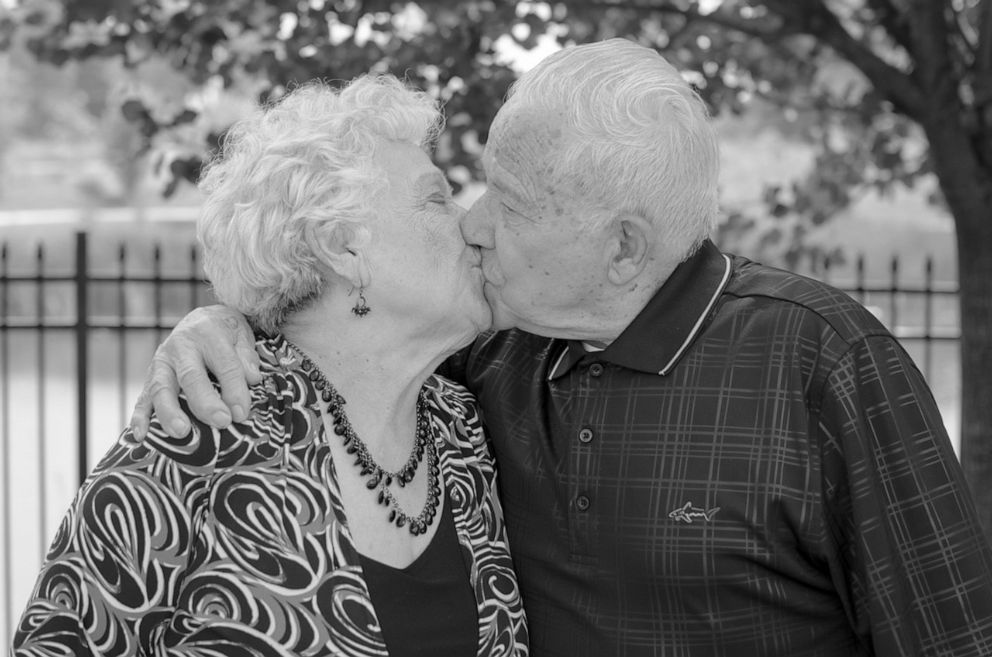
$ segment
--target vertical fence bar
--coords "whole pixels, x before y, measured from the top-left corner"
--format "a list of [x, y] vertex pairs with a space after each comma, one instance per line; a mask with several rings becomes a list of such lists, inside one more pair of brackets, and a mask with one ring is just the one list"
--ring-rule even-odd
[[[5, 626], [8, 636], [13, 636], [12, 597], [11, 513], [12, 501], [10, 478], [11, 471], [9, 442], [10, 438], [10, 401], [9, 397], [10, 383], [9, 350], [9, 329], [5, 329], [0, 337], [0, 361], [2, 361], [0, 379], [4, 384], [0, 387], [0, 407], [3, 419], [0, 445], [3, 463], [3, 528], [2, 532], [3, 544], [3, 609]], [[8, 296], [8, 247], [5, 241], [0, 247], [0, 312], [0, 316], [5, 323], [9, 323]]]
[[88, 328], [87, 269], [87, 234], [83, 231], [76, 232], [75, 255], [76, 273], [75, 271], [76, 321], [75, 325], [76, 353], [78, 434], [77, 447], [77, 475], [80, 487], [84, 482], [88, 473], [88, 393], [87, 389], [88, 371], [88, 345], [87, 332]]
[[162, 342], [162, 332], [160, 328], [162, 321], [162, 288], [163, 284], [161, 272], [161, 250], [159, 242], [155, 242], [153, 249], [153, 275], [154, 301], [154, 323], [155, 327], [156, 345]]
[[36, 256], [36, 315], [38, 322], [37, 384], [38, 405], [38, 479], [40, 516], [39, 531], [39, 545], [45, 550], [47, 535], [46, 531], [47, 497], [47, 474], [48, 470], [46, 436], [47, 431], [46, 420], [45, 372], [46, 368], [45, 345], [45, 317], [44, 298], [45, 281], [44, 277], [45, 261], [44, 245], [39, 243]]
[[198, 307], [199, 280], [198, 282], [198, 252], [195, 244], [192, 244], [190, 252], [190, 288], [189, 292], [190, 300], [190, 309]]
[[898, 284], [899, 278], [899, 261], [897, 256], [893, 256], [890, 265], [890, 284], [889, 288], [890, 300], [890, 312], [891, 318], [889, 324], [890, 331], [895, 335], [897, 332], [898, 320], [898, 296], [899, 288]]
[[126, 327], [126, 296], [125, 292], [126, 282], [126, 244], [122, 241], [119, 246], [118, 263], [119, 267], [118, 284], [118, 322], [120, 330], [117, 336], [118, 352], [118, 399], [119, 413], [122, 427], [127, 421], [127, 398], [126, 391], [127, 361], [126, 338], [127, 334]]
[[[927, 256], [925, 263], [924, 278], [924, 332], [923, 336], [924, 346], [924, 368], [925, 376], [929, 379], [932, 371], [933, 359], [933, 297], [934, 293], [933, 288], [933, 260], [932, 256]], [[934, 383], [930, 381], [931, 385]]]
[[858, 295], [858, 301], [863, 305], [867, 305], [868, 302], [866, 294], [865, 267], [865, 259], [864, 254], [859, 254], [856, 263], [856, 272], [855, 291]]

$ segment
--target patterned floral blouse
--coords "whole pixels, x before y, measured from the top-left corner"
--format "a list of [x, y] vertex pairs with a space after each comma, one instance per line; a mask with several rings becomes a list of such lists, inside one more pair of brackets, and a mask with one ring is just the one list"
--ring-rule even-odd
[[[85, 483], [62, 522], [15, 635], [13, 655], [136, 655], [367, 656], [388, 654], [344, 512], [315, 389], [283, 337], [259, 339], [264, 381], [252, 389], [254, 411], [247, 422], [219, 431], [198, 423], [188, 437], [172, 440], [155, 421], [145, 441], [138, 443], [127, 430]], [[493, 463], [473, 397], [463, 388], [435, 376], [429, 382], [429, 407], [443, 480], [449, 492], [458, 538], [477, 602], [480, 656], [519, 656], [528, 654], [526, 621], [508, 549]]]

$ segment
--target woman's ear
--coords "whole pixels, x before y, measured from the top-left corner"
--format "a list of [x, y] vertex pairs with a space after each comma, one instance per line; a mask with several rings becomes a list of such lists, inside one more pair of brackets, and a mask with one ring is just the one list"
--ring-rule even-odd
[[336, 222], [308, 229], [305, 239], [311, 251], [324, 267], [343, 279], [349, 281], [352, 286], [357, 288], [367, 286], [370, 281], [370, 272], [367, 256], [367, 246], [370, 241], [370, 234], [367, 227], [349, 222]]
[[653, 242], [654, 231], [649, 221], [640, 215], [626, 213], [615, 216], [611, 221], [608, 251], [608, 279], [616, 285], [623, 285], [634, 279], [647, 265], [650, 247]]

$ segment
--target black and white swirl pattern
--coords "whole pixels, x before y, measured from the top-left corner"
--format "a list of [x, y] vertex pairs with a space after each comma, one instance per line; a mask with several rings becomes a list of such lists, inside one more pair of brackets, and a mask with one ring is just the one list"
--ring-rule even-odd
[[[265, 381], [253, 388], [253, 412], [250, 421], [220, 432], [200, 423], [180, 441], [169, 437], [154, 423], [148, 438], [140, 444], [126, 431], [88, 479], [59, 527], [29, 603], [16, 629], [13, 654], [17, 657], [68, 655], [154, 655], [175, 657], [384, 656], [388, 653], [347, 523], [318, 406], [316, 391], [281, 337], [259, 340]], [[429, 403], [444, 484], [450, 492], [459, 542], [467, 557], [478, 607], [480, 656], [527, 656], [527, 629], [496, 491], [496, 475], [473, 397], [446, 380], [432, 379]]]

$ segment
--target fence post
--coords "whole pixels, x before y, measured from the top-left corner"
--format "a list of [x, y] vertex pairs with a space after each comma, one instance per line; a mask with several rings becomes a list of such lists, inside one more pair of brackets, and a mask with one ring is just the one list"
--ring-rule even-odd
[[[12, 469], [10, 462], [11, 423], [10, 418], [10, 399], [9, 330], [5, 329], [0, 335], [0, 409], [2, 416], [0, 423], [0, 455], [2, 455], [3, 469], [0, 473], [0, 493], [2, 493], [3, 520], [2, 531], [3, 548], [2, 569], [3, 578], [2, 607], [4, 627], [7, 634], [6, 641], [13, 636], [13, 627], [14, 623], [12, 601], [12, 586], [11, 582], [13, 569], [11, 550], [12, 543], [11, 520], [13, 498], [10, 481]], [[6, 240], [0, 246], [0, 317], [6, 325], [9, 321], [8, 302], [8, 246]]]
[[87, 233], [79, 230], [76, 234], [76, 270], [75, 274], [76, 294], [76, 310], [77, 314], [75, 326], [76, 350], [78, 432], [77, 451], [77, 468], [79, 483], [81, 487], [88, 474], [87, 458], [88, 452], [88, 393], [87, 389], [88, 369], [88, 342], [87, 338], [88, 322], [87, 284], [88, 280], [87, 265]]

